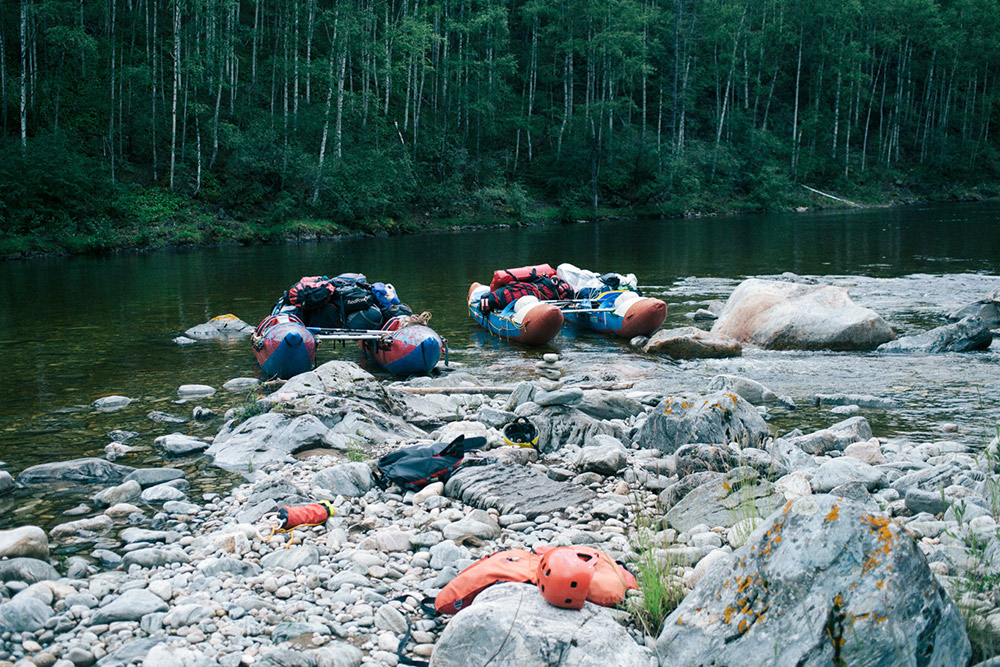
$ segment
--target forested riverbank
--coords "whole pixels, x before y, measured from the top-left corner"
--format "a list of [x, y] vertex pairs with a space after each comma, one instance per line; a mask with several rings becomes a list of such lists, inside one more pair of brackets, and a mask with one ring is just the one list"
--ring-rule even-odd
[[309, 1], [111, 0], [100, 3], [22, 0], [0, 7], [0, 254], [73, 251], [405, 231], [495, 222], [524, 223], [613, 215], [672, 216], [729, 211], [785, 210], [799, 206], [840, 204], [809, 191], [805, 185], [862, 205], [997, 196], [996, 132], [991, 133], [1000, 67], [1000, 16], [986, 0], [837, 3], [705, 0], [572, 2], [467, 0]]

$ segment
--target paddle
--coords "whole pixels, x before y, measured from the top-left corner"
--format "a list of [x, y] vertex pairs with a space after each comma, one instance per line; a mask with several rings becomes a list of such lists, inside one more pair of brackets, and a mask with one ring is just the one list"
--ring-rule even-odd
[[356, 340], [359, 341], [378, 341], [391, 339], [394, 332], [381, 330], [348, 329], [334, 328], [307, 327], [308, 330], [321, 340], [348, 341]]

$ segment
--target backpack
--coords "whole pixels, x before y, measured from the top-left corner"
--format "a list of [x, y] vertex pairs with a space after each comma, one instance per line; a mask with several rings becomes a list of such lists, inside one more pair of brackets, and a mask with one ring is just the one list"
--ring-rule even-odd
[[285, 294], [284, 301], [304, 311], [315, 310], [328, 303], [336, 292], [336, 288], [332, 281], [326, 276], [301, 277]]
[[392, 483], [406, 490], [418, 490], [434, 481], [444, 481], [463, 461], [465, 454], [470, 451], [483, 448], [487, 442], [485, 437], [475, 437], [466, 439], [463, 434], [449, 443], [443, 442], [409, 446], [383, 456], [378, 460], [376, 480], [381, 488], [385, 489]]
[[550, 277], [556, 275], [556, 271], [548, 264], [539, 264], [541, 265], [518, 267], [518, 268], [495, 270], [490, 286], [490, 290], [494, 291], [500, 287], [511, 283], [520, 282], [534, 282], [539, 277]]

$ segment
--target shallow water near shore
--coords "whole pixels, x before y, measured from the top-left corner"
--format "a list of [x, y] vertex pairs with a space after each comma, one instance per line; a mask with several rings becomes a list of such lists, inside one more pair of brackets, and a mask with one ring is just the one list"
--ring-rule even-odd
[[[721, 373], [745, 375], [794, 400], [798, 410], [773, 409], [769, 424], [776, 435], [794, 428], [821, 428], [844, 418], [814, 404], [815, 394], [854, 393], [895, 399], [901, 407], [888, 411], [862, 409], [876, 435], [927, 441], [955, 439], [977, 446], [995, 435], [1000, 412], [999, 342], [982, 353], [930, 355], [745, 351], [740, 359], [674, 362], [636, 352], [624, 342], [567, 327], [549, 346], [531, 350], [504, 343], [477, 329], [465, 310], [464, 297], [472, 280], [488, 281], [494, 268], [546, 261], [554, 265], [564, 260], [597, 271], [635, 272], [645, 293], [669, 302], [668, 327], [692, 324], [686, 315], [714, 300], [723, 301], [745, 277], [773, 277], [787, 271], [845, 287], [857, 304], [877, 310], [901, 336], [943, 325], [944, 315], [1000, 287], [995, 262], [1000, 246], [1000, 204], [961, 205], [643, 222], [608, 222], [243, 248], [231, 247], [87, 258], [58, 258], [0, 264], [0, 341], [6, 354], [7, 385], [0, 406], [0, 460], [13, 475], [36, 463], [102, 455], [114, 428], [135, 431], [135, 451], [118, 462], [135, 466], [183, 466], [195, 498], [208, 491], [226, 492], [238, 479], [211, 466], [202, 456], [167, 460], [151, 447], [154, 437], [176, 431], [210, 438], [222, 424], [221, 413], [245, 397], [220, 390], [226, 380], [257, 373], [247, 339], [178, 346], [170, 341], [189, 327], [228, 312], [256, 325], [284, 289], [301, 276], [361, 270], [371, 279], [391, 282], [414, 309], [432, 311], [431, 326], [448, 339], [452, 364], [492, 384], [534, 378], [534, 364], [544, 352], [558, 351], [568, 363], [567, 375], [601, 381], [625, 381], [662, 391], [705, 390], [712, 377]], [[61, 514], [97, 491], [70, 485], [38, 485], [0, 497], [0, 529], [29, 523], [48, 527], [68, 519]], [[220, 389], [214, 397], [178, 404], [176, 388], [187, 383], [208, 384]], [[101, 413], [89, 407], [96, 398], [114, 393], [135, 399], [123, 410]], [[355, 346], [321, 348], [317, 359], [363, 361]], [[211, 408], [221, 416], [201, 423], [190, 418], [194, 405]], [[155, 410], [186, 418], [184, 423], [154, 423], [147, 415]]]

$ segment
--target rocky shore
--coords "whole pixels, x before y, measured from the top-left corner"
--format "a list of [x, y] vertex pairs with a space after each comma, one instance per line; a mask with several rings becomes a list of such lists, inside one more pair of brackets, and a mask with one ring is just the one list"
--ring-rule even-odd
[[[353, 363], [333, 361], [261, 393], [256, 404], [232, 407], [218, 433], [207, 439], [179, 432], [156, 439], [165, 456], [203, 455], [247, 480], [236, 488], [196, 494], [180, 469], [128, 467], [127, 440], [113, 439], [106, 457], [35, 466], [0, 481], [0, 494], [11, 486], [73, 481], [94, 488], [92, 511], [45, 531], [34, 525], [0, 531], [0, 667], [117, 665], [328, 666], [400, 664], [400, 656], [443, 666], [491, 664], [541, 665], [876, 664], [962, 665], [988, 658], [1000, 643], [1000, 596], [995, 591], [1000, 489], [995, 470], [999, 444], [963, 437], [957, 424], [941, 424], [941, 438], [927, 443], [873, 431], [864, 414], [895, 409], [893, 397], [835, 394], [783, 397], [749, 378], [720, 374], [700, 393], [674, 393], [664, 380], [604, 385], [566, 372], [561, 360], [539, 361], [539, 378], [502, 388], [484, 387], [474, 374], [460, 371], [384, 384]], [[577, 612], [550, 607], [532, 585], [509, 583], [492, 586], [455, 616], [434, 617], [422, 607], [464, 568], [496, 550], [573, 544], [597, 547], [636, 571], [641, 585], [618, 610], [591, 605]], [[451, 476], [416, 493], [377, 487], [372, 471], [378, 456], [411, 443], [448, 441], [460, 435], [486, 437], [488, 445]], [[323, 524], [270, 535], [261, 520], [282, 505], [299, 505], [329, 500], [337, 512]], [[773, 434], [764, 417], [779, 412], [793, 414], [798, 401], [830, 408], [826, 428]], [[537, 449], [506, 446], [500, 430], [517, 417], [528, 417], [540, 431]], [[652, 628], [645, 613], [654, 603], [648, 575], [678, 595], [679, 605]], [[53, 548], [85, 544], [84, 555], [53, 559]], [[206, 395], [213, 387], [184, 386], [185, 396]], [[256, 381], [237, 377], [232, 386], [248, 387]], [[103, 399], [94, 409], [113, 409], [114, 400]]]

